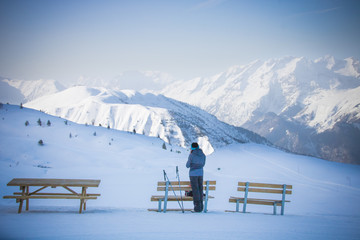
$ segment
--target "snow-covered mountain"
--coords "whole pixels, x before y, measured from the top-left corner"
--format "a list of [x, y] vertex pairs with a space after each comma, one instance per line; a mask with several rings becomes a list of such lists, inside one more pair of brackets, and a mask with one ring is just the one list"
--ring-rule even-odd
[[44, 79], [28, 81], [24, 80], [8, 79], [0, 77], [0, 102], [6, 103], [8, 102], [12, 104], [18, 104], [27, 102], [43, 96], [48, 95], [64, 90], [66, 88], [62, 84], [54, 80], [44, 80]]
[[235, 127], [220, 121], [212, 115], [196, 107], [160, 95], [156, 95], [149, 93], [142, 93], [130, 90], [115, 91], [102, 88], [93, 88], [81, 86], [76, 86], [57, 93], [42, 97], [27, 103], [23, 106], [40, 110], [52, 115], [57, 116], [79, 123], [91, 125], [102, 126], [125, 131], [135, 132], [149, 136], [159, 137], [168, 143], [182, 147], [187, 147], [194, 141], [199, 142], [205, 153], [209, 154], [213, 152], [215, 148], [236, 142], [245, 142], [268, 143], [265, 139], [254, 133], [239, 127]]
[[352, 58], [337, 60], [330, 56], [327, 56], [314, 61], [301, 57], [288, 57], [263, 61], [258, 60], [246, 65], [232, 67], [226, 71], [211, 77], [193, 79], [186, 82], [177, 82], [165, 88], [161, 93], [167, 96], [199, 107], [207, 111], [223, 121], [236, 126], [241, 126], [257, 133], [265, 137], [276, 145], [283, 147], [293, 152], [315, 156], [334, 161], [360, 164], [360, 150], [357, 144], [360, 140], [360, 62]]

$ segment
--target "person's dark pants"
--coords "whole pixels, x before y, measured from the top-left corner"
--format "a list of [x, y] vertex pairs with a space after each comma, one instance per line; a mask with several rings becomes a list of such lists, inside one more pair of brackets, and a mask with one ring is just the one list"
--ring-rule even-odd
[[190, 176], [190, 179], [193, 196], [194, 210], [196, 212], [201, 212], [203, 209], [203, 176]]

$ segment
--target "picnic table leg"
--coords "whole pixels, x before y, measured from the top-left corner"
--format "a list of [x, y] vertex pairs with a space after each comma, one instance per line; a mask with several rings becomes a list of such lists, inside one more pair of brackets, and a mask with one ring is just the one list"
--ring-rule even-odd
[[[29, 209], [29, 198], [27, 198], [26, 201], [26, 211], [30, 210]], [[28, 197], [29, 193], [29, 186], [26, 186], [26, 194]]]
[[23, 199], [20, 199], [19, 207], [18, 212], [19, 213], [21, 213], [23, 204]]
[[[82, 209], [85, 208], [84, 202], [84, 198], [81, 198], [80, 201], [80, 208], [79, 213], [82, 213]], [[82, 187], [82, 192], [81, 196], [85, 196], [86, 191], [86, 187]]]
[[[83, 197], [84, 196], [86, 196], [86, 193], [87, 187], [84, 187]], [[85, 198], [84, 203], [84, 210], [83, 208], [84, 212], [86, 209], [86, 205], [87, 201]]]
[[[19, 206], [18, 213], [21, 213], [23, 205], [23, 199], [20, 199], [19, 202]], [[20, 190], [22, 191], [22, 196], [25, 196], [25, 186], [20, 186]]]

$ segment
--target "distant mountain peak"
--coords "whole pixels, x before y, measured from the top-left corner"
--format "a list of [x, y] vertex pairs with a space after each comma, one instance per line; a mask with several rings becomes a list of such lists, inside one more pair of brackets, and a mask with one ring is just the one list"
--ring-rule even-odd
[[[192, 80], [175, 85], [171, 85], [162, 90], [163, 95], [198, 106], [219, 118], [223, 121], [236, 126], [242, 126], [255, 132], [267, 138], [276, 144], [292, 151], [341, 161], [327, 152], [325, 147], [320, 147], [323, 142], [315, 142], [316, 136], [322, 135], [344, 125], [355, 128], [360, 121], [360, 115], [358, 107], [360, 103], [359, 61], [353, 58], [340, 60], [329, 55], [313, 60], [303, 57], [294, 57], [290, 56], [262, 61], [255, 61], [243, 66], [234, 66], [219, 74], [206, 78]], [[342, 150], [345, 161], [357, 161], [355, 156], [351, 156], [346, 151], [356, 152], [356, 149], [346, 150]], [[188, 85], [196, 82], [196, 88], [189, 89]], [[310, 135], [297, 133], [296, 131], [303, 131]], [[293, 130], [282, 131], [287, 126]], [[336, 149], [332, 145], [329, 149]]]

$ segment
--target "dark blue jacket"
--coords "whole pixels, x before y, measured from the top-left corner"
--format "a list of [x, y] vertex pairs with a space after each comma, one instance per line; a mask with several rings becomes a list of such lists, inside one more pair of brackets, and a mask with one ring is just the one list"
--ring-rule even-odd
[[203, 168], [205, 164], [206, 158], [206, 157], [202, 150], [200, 149], [194, 149], [196, 150], [192, 150], [188, 158], [186, 165], [187, 168], [190, 168], [189, 175], [190, 176], [203, 176]]

